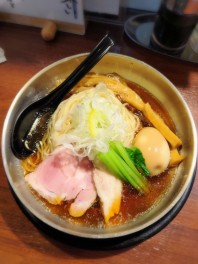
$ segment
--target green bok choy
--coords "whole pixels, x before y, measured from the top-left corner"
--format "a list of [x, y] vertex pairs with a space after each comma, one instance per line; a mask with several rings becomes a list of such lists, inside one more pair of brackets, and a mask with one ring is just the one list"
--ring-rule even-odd
[[100, 152], [97, 155], [97, 157], [107, 168], [110, 171], [122, 180], [129, 183], [137, 190], [142, 193], [147, 193], [149, 190], [149, 183], [145, 176], [149, 175], [149, 172], [145, 165], [145, 161], [140, 150], [137, 147], [127, 148], [124, 147], [121, 142], [116, 141], [112, 141], [109, 145], [109, 149], [106, 153]]

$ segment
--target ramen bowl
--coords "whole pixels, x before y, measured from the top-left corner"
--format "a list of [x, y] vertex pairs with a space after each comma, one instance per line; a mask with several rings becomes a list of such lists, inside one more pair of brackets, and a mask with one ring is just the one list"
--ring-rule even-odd
[[24, 174], [19, 160], [13, 154], [10, 145], [11, 132], [17, 116], [21, 110], [29, 104], [47, 94], [54, 87], [57, 80], [64, 79], [74, 70], [88, 54], [81, 54], [69, 57], [58, 61], [50, 65], [31, 78], [22, 88], [13, 100], [6, 117], [3, 129], [2, 140], [2, 152], [3, 162], [8, 181], [16, 197], [27, 211], [36, 219], [50, 228], [64, 234], [80, 238], [99, 240], [106, 239], [113, 239], [128, 236], [135, 236], [153, 226], [165, 217], [171, 214], [171, 212], [179, 203], [192, 183], [196, 168], [197, 150], [197, 137], [194, 122], [188, 107], [180, 94], [176, 88], [168, 79], [155, 69], [143, 62], [127, 56], [109, 53], [92, 69], [93, 72], [103, 74], [112, 73], [116, 73], [127, 80], [132, 81], [145, 88], [149, 92], [157, 98], [168, 112], [175, 124], [177, 133], [183, 141], [182, 153], [186, 158], [178, 167], [173, 182], [162, 199], [149, 211], [124, 224], [103, 228], [75, 224], [62, 218], [46, 209], [46, 208], [40, 200], [36, 199], [34, 194], [30, 190], [24, 180]]

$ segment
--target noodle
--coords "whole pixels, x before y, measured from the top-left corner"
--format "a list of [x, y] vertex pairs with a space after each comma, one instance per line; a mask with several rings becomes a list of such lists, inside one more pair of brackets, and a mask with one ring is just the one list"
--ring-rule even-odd
[[[106, 88], [105, 84], [99, 84], [98, 86], [71, 96], [71, 97], [61, 103], [53, 115], [49, 124], [46, 141], [42, 143], [43, 150], [47, 153], [52, 152], [57, 146], [62, 145], [66, 146], [72, 150], [77, 155], [83, 157], [87, 156], [93, 161], [96, 151], [107, 152], [109, 141], [114, 140], [120, 140], [127, 146], [131, 145], [135, 132], [139, 126], [139, 119], [125, 108], [126, 107], [117, 99], [112, 91]], [[49, 149], [45, 149], [47, 146]]]
[[105, 83], [100, 83], [93, 87], [89, 87], [84, 90], [83, 86], [81, 91], [71, 96], [60, 104], [51, 118], [48, 127], [46, 134], [42, 140], [40, 148], [34, 155], [27, 158], [22, 164], [25, 174], [34, 171], [38, 164], [48, 156], [58, 146], [63, 145], [72, 150], [74, 154], [80, 157], [88, 156], [90, 160], [94, 160], [95, 155], [99, 151], [105, 152], [108, 151], [109, 143], [112, 140], [120, 140], [126, 146], [131, 146], [135, 133], [140, 126], [139, 118], [129, 111], [119, 100], [115, 95], [113, 91], [108, 88]]

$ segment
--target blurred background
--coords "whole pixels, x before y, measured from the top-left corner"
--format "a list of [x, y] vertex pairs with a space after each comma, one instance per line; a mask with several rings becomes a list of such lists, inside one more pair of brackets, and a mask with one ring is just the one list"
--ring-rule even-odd
[[[161, 53], [166, 54], [186, 60], [198, 62], [198, 25], [195, 27], [198, 16], [198, 0], [107, 0], [33, 0], [0, 0], [0, 21], [42, 28], [41, 37], [48, 42], [54, 39], [57, 31], [62, 31], [85, 36], [88, 22], [97, 22], [102, 24], [115, 25], [121, 26], [131, 41], [137, 44]], [[162, 12], [162, 4], [167, 5], [167, 10]], [[188, 20], [193, 20], [192, 25], [188, 27]], [[194, 34], [191, 35], [192, 29]]]

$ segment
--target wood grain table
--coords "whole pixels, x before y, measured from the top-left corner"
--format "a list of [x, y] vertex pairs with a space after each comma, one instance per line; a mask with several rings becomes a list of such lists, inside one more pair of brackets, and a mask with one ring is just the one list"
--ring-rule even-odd
[[[0, 163], [0, 263], [4, 264], [21, 263], [72, 263], [83, 264], [120, 263], [124, 264], [131, 263], [143, 264], [148, 263], [173, 264], [177, 263], [182, 264], [188, 263], [193, 264], [198, 263], [198, 178], [196, 177], [194, 185], [190, 195], [187, 201], [182, 209], [172, 222], [161, 231], [147, 240], [135, 246], [117, 250], [91, 250], [79, 248], [63, 242], [51, 237], [39, 229], [36, 225], [31, 222], [18, 206], [10, 190], [3, 167], [1, 160]], [[0, 45], [5, 51], [7, 61], [0, 65], [0, 126], [2, 128], [5, 117], [9, 107], [15, 95], [26, 82], [35, 74], [49, 64], [68, 56], [76, 54], [90, 51], [104, 34], [108, 31], [112, 32], [116, 41], [116, 45], [113, 51], [119, 53], [131, 56], [144, 61], [154, 67], [161, 72], [174, 83], [186, 101], [192, 113], [196, 124], [196, 128], [198, 128], [198, 69], [197, 65], [167, 57], [145, 49], [131, 42], [124, 33], [122, 26], [99, 24], [95, 22], [90, 22], [87, 26], [86, 36], [82, 36], [59, 32], [53, 42], [44, 42], [41, 37], [39, 29], [11, 24], [0, 23]]]

